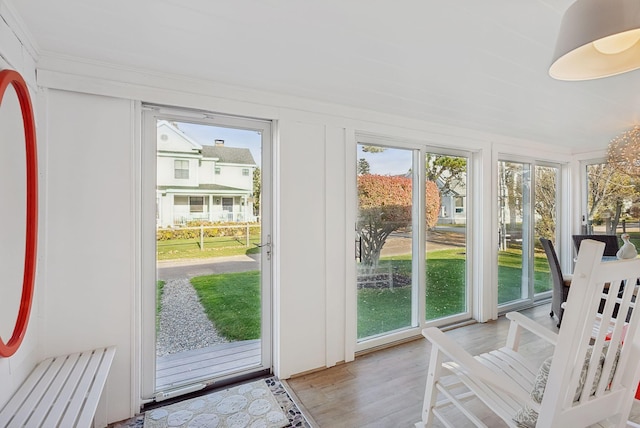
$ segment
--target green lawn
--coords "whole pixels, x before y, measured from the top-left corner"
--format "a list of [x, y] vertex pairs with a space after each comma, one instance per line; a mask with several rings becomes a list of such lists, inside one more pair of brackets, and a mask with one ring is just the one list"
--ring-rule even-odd
[[159, 280], [156, 285], [156, 331], [159, 327], [160, 313], [162, 296], [163, 294], [163, 289], [166, 282], [165, 281]]
[[[222, 335], [231, 341], [256, 339], [260, 337], [260, 313], [259, 270], [249, 272], [211, 275], [192, 278], [191, 282], [196, 290], [208, 316]], [[430, 251], [427, 256], [426, 283], [426, 319], [431, 320], [457, 314], [466, 310], [465, 263], [465, 254], [459, 249]], [[411, 286], [399, 286], [392, 289], [362, 289], [358, 291], [358, 337], [362, 338], [410, 326], [411, 304]], [[500, 252], [499, 259], [499, 269], [500, 281], [499, 294], [500, 301], [508, 301], [520, 297], [520, 285], [521, 267], [519, 255], [516, 251]], [[397, 274], [411, 277], [411, 261], [409, 256], [398, 256], [381, 260], [381, 267], [390, 266]], [[536, 269], [536, 284], [543, 284], [543, 279], [549, 275], [548, 265], [544, 253], [536, 253], [535, 263]]]
[[[461, 313], [466, 310], [465, 265], [465, 254], [459, 249], [428, 251], [426, 273], [426, 320], [432, 320]], [[362, 289], [358, 291], [358, 337], [362, 338], [410, 326], [411, 313], [411, 287], [401, 287], [392, 289]], [[521, 255], [517, 250], [499, 253], [499, 279], [501, 285], [498, 290], [500, 302], [506, 302], [520, 298], [520, 288], [522, 271], [521, 264]], [[544, 253], [536, 253], [534, 261], [535, 265], [535, 293], [550, 289], [549, 267]], [[391, 264], [393, 271], [410, 275], [411, 269], [410, 255], [382, 259], [380, 264], [383, 268]]]
[[[505, 250], [498, 253], [499, 260], [498, 267], [498, 301], [500, 304], [516, 300], [521, 298], [521, 288], [520, 288], [522, 272], [522, 254], [520, 250]], [[534, 258], [534, 292], [538, 293], [550, 290], [552, 287], [552, 280], [550, 275], [548, 262], [544, 252], [536, 252]]]
[[219, 333], [231, 341], [249, 340], [260, 338], [261, 313], [260, 300], [260, 271], [249, 271], [247, 272], [209, 275], [191, 278], [191, 282], [196, 291], [208, 317], [214, 324]]
[[157, 260], [168, 260], [190, 258], [203, 258], [249, 254], [259, 253], [260, 249], [254, 245], [260, 242], [260, 235], [252, 235], [250, 238], [250, 246], [246, 247], [246, 243], [245, 238], [224, 237], [204, 238], [204, 242], [203, 249], [200, 248], [200, 239], [176, 239], [161, 241], [157, 241]]
[[[459, 313], [465, 311], [466, 300], [465, 287], [465, 256], [461, 249], [431, 251], [427, 253], [426, 286], [426, 319], [431, 320]], [[411, 287], [400, 287], [392, 289], [359, 289], [358, 294], [358, 337], [361, 338], [409, 326], [411, 314]], [[405, 275], [411, 275], [411, 261], [409, 255], [385, 258], [380, 262], [381, 268], [392, 264], [392, 270]]]

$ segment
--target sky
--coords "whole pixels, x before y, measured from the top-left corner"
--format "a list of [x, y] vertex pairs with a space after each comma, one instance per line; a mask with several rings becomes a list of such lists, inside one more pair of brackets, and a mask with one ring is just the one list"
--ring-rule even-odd
[[[201, 145], [214, 145], [216, 139], [223, 139], [226, 147], [249, 148], [257, 164], [261, 165], [261, 135], [257, 131], [221, 127], [183, 122], [177, 122], [179, 129]], [[362, 145], [357, 146], [357, 159], [365, 158], [370, 166], [370, 173], [384, 175], [399, 175], [406, 174], [412, 167], [412, 151], [404, 149], [385, 148], [383, 152], [376, 153], [362, 152]]]
[[245, 148], [249, 148], [257, 165], [261, 166], [261, 134], [257, 131], [232, 128], [219, 127], [208, 125], [197, 124], [182, 122], [177, 122], [178, 128], [188, 136], [201, 145], [214, 145], [216, 139], [224, 140], [227, 147]]
[[361, 151], [363, 146], [359, 144], [357, 151], [357, 159], [363, 158], [367, 160], [370, 166], [370, 174], [389, 175], [399, 175], [406, 174], [412, 167], [412, 150], [389, 148], [385, 148], [383, 152], [375, 153]]

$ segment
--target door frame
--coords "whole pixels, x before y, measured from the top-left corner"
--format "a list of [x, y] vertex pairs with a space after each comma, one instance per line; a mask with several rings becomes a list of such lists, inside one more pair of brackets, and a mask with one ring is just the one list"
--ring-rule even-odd
[[[272, 121], [213, 113], [208, 111], [141, 103], [139, 107], [140, 111], [140, 157], [139, 196], [140, 200], [138, 222], [140, 230], [139, 236], [140, 284], [138, 295], [139, 331], [137, 365], [140, 371], [139, 386], [141, 404], [155, 400], [156, 348], [155, 320], [156, 316], [155, 292], [157, 279], [156, 234], [157, 174], [156, 123], [159, 118], [222, 127], [260, 131], [262, 138], [262, 154], [259, 166], [261, 171], [261, 191], [260, 202], [261, 242], [273, 242], [274, 238], [274, 137], [273, 133], [274, 125]], [[237, 373], [232, 373], [215, 379], [215, 383], [237, 377], [246, 377], [252, 373], [273, 372], [274, 302], [274, 252], [272, 248], [268, 256], [266, 251], [261, 252], [261, 301], [262, 305], [261, 352], [262, 365]], [[184, 386], [185, 394], [189, 388]]]

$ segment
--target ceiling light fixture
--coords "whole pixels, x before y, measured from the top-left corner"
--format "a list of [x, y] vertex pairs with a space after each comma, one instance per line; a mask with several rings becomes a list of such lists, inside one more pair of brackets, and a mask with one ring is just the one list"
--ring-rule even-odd
[[550, 77], [560, 80], [586, 80], [612, 76], [640, 68], [640, 0], [578, 0], [567, 9], [562, 20], [552, 64], [549, 70]]
[[620, 171], [634, 177], [640, 177], [640, 126], [636, 126], [611, 140], [608, 147], [608, 151], [607, 155], [609, 164]]

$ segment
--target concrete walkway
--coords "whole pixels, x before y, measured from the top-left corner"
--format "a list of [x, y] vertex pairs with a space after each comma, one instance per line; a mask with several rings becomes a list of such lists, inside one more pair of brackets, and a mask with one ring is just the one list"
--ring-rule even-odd
[[157, 270], [158, 280], [168, 281], [170, 280], [222, 273], [242, 272], [260, 269], [259, 254], [249, 256], [243, 255], [202, 259], [186, 259], [159, 261], [157, 263]]

